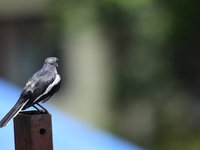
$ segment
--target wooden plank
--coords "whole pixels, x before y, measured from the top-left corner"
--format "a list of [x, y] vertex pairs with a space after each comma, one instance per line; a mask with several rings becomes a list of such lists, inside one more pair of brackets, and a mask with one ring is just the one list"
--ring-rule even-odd
[[25, 112], [20, 112], [14, 119], [14, 124], [15, 146], [15, 150], [53, 150], [52, 130], [52, 125], [51, 116], [50, 114], [46, 114], [42, 112], [36, 111], [23, 111]]

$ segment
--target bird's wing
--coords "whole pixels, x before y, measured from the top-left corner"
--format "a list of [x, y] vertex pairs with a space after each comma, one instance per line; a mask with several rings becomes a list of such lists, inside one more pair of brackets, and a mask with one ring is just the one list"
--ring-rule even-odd
[[31, 106], [37, 101], [39, 102], [38, 100], [42, 97], [47, 89], [48, 89], [49, 85], [51, 85], [55, 79], [56, 75], [52, 72], [46, 72], [42, 74], [39, 73], [41, 72], [34, 74], [34, 76], [28, 80], [28, 81], [21, 95], [23, 97], [24, 94], [22, 94], [28, 92], [26, 91], [31, 91], [33, 93], [32, 96], [28, 102], [23, 108], [23, 110]]
[[47, 88], [45, 92], [44, 91], [42, 98], [41, 96], [42, 103], [44, 103], [55, 93], [60, 89], [61, 82], [61, 78], [60, 75], [56, 74], [56, 76], [54, 80]]

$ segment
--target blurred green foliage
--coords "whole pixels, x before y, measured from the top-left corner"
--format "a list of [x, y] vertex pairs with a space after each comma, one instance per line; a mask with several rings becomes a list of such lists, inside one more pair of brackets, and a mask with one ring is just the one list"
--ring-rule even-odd
[[115, 90], [112, 101], [113, 107], [113, 126], [112, 131], [148, 149], [171, 150], [195, 150], [199, 149], [200, 133], [199, 122], [200, 112], [200, 102], [199, 98], [200, 80], [200, 56], [199, 31], [200, 21], [199, 2], [195, 1], [186, 1], [177, 0], [173, 1], [155, 0], [108, 0], [96, 1], [88, 0], [82, 1], [66, 0], [60, 0], [56, 1], [52, 1], [50, 9], [51, 16], [55, 21], [55, 26], [65, 32], [69, 37], [79, 33], [84, 29], [90, 28], [94, 26], [100, 30], [102, 34], [111, 46], [111, 50], [113, 55], [112, 59], [115, 75]]

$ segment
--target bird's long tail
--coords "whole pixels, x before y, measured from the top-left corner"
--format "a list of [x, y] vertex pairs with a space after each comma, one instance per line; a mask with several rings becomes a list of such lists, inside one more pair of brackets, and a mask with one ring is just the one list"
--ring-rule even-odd
[[11, 120], [13, 118], [18, 114], [23, 107], [26, 103], [27, 103], [28, 99], [25, 103], [20, 100], [18, 100], [18, 101], [14, 106], [6, 115], [0, 122], [0, 128], [1, 128], [7, 125]]

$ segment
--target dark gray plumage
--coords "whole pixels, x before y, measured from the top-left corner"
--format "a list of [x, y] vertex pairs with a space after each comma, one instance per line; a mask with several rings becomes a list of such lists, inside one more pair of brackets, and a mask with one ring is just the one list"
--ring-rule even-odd
[[39, 109], [35, 106], [36, 104], [42, 108], [47, 114], [49, 112], [43, 107], [39, 104], [38, 104], [40, 101], [45, 102], [55, 93], [59, 90], [61, 81], [61, 78], [57, 71], [58, 65], [58, 59], [55, 57], [47, 57], [42, 68], [42, 69], [37, 72], [29, 79], [24, 88], [21, 94], [19, 99], [12, 109], [8, 112], [4, 118], [0, 121], [0, 128], [6, 126], [10, 121], [13, 118], [22, 110], [24, 110], [32, 106], [36, 108], [39, 112]]

